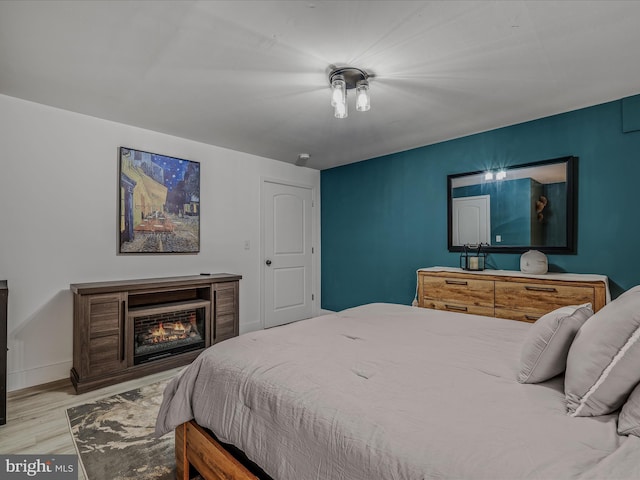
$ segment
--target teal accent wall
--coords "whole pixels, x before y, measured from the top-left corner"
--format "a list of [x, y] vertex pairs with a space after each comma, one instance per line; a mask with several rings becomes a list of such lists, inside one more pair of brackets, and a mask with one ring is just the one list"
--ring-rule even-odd
[[[636, 211], [640, 180], [640, 132], [622, 133], [622, 100], [579, 110], [322, 171], [321, 184], [322, 307], [333, 311], [369, 302], [387, 302], [410, 304], [415, 295], [416, 269], [429, 266], [459, 266], [459, 254], [447, 251], [447, 175], [489, 169], [573, 155], [578, 156], [577, 255], [549, 255], [550, 270], [580, 273], [597, 273], [609, 276], [613, 297], [640, 283], [640, 213]], [[488, 263], [491, 268], [518, 270], [520, 254], [489, 254]]]
[[622, 101], [622, 116], [623, 132], [629, 132], [640, 130], [640, 95], [635, 95], [635, 96], [624, 98]]

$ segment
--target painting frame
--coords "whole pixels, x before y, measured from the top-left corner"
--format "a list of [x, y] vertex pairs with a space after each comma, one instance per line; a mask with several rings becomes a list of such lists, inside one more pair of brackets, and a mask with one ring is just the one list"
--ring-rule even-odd
[[119, 255], [139, 255], [198, 254], [200, 250], [200, 162], [155, 153], [129, 147], [119, 146], [118, 151], [118, 189], [117, 250]]

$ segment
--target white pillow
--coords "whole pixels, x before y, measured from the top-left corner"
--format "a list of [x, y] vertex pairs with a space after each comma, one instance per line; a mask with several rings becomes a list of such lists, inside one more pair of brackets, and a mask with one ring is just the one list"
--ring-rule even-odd
[[640, 382], [635, 388], [621, 410], [618, 423], [618, 433], [622, 435], [630, 435], [640, 436]]
[[572, 342], [580, 328], [594, 312], [590, 303], [576, 306], [565, 306], [548, 313], [538, 319], [531, 327], [523, 344], [521, 356], [520, 369], [517, 379], [519, 383], [537, 383], [545, 381], [565, 371], [568, 353]]
[[571, 416], [596, 416], [610, 413], [621, 407], [640, 378], [640, 285], [621, 295], [588, 319], [578, 332], [569, 351], [565, 376], [565, 390], [568, 412]]

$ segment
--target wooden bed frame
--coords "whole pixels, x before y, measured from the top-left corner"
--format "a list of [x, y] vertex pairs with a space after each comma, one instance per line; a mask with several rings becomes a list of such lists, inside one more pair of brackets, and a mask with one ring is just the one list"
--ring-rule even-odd
[[194, 473], [198, 473], [206, 480], [273, 480], [268, 476], [257, 465], [252, 462], [239, 450], [231, 446], [223, 444], [216, 439], [213, 434], [196, 423], [194, 419], [177, 427], [175, 433], [176, 480], [190, 480]]

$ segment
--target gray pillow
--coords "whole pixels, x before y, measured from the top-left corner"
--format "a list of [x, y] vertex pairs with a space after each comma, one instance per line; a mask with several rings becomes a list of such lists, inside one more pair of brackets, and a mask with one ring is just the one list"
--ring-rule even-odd
[[572, 342], [581, 326], [594, 314], [590, 304], [575, 306], [565, 306], [548, 313], [538, 319], [531, 327], [524, 342], [521, 354], [520, 369], [517, 379], [519, 383], [537, 383], [545, 381], [563, 372], [566, 367], [567, 356]]
[[640, 285], [621, 295], [588, 319], [580, 329], [573, 342], [569, 351], [565, 376], [565, 391], [568, 413], [572, 416], [596, 416], [610, 413], [621, 407], [635, 386], [640, 380], [640, 305]]
[[640, 436], [640, 382], [635, 388], [621, 410], [618, 423], [618, 433], [622, 435], [630, 435]]

